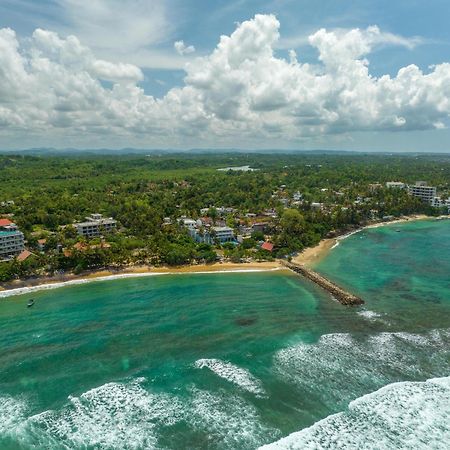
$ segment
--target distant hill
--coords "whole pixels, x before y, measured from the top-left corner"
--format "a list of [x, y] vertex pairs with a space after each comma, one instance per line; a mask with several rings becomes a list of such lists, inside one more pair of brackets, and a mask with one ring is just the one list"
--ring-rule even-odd
[[197, 154], [201, 155], [216, 154], [227, 154], [231, 153], [244, 154], [284, 154], [288, 155], [301, 154], [332, 155], [363, 155], [367, 154], [392, 155], [409, 155], [413, 156], [436, 155], [443, 155], [450, 154], [450, 151], [445, 153], [439, 152], [402, 152], [376, 151], [336, 150], [318, 149], [310, 150], [288, 149], [246, 149], [230, 148], [218, 149], [196, 148], [184, 150], [176, 149], [141, 149], [133, 148], [111, 149], [106, 148], [94, 149], [85, 149], [67, 148], [61, 149], [44, 147], [42, 148], [36, 148], [13, 150], [0, 150], [0, 154], [7, 155], [16, 154], [38, 156], [59, 156], [106, 155], [110, 156], [117, 155], [157, 155], [180, 154]]

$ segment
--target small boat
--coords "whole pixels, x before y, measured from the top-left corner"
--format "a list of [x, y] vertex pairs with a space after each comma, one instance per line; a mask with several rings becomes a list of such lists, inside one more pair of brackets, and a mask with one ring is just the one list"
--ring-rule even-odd
[[27, 308], [29, 308], [33, 306], [34, 306], [35, 301], [33, 300], [35, 299], [30, 299], [27, 304]]

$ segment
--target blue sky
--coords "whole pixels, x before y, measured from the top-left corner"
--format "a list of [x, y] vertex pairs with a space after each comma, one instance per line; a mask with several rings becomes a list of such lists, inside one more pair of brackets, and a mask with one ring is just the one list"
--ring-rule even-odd
[[[395, 78], [399, 69], [415, 64], [426, 74], [435, 66], [450, 61], [450, 2], [445, 0], [390, 0], [320, 0], [224, 1], [158, 0], [93, 0], [89, 2], [78, 0], [0, 0], [0, 27], [14, 30], [20, 54], [26, 60], [23, 67], [30, 72], [33, 32], [38, 28], [56, 33], [63, 40], [72, 35], [99, 60], [137, 66], [142, 75], [134, 80], [135, 86], [143, 89], [144, 94], [153, 101], [163, 100], [174, 88], [186, 89], [186, 65], [204, 57], [204, 65], [217, 46], [221, 35], [230, 36], [238, 27], [258, 14], [275, 15], [279, 25], [279, 37], [271, 44], [274, 57], [289, 61], [289, 50], [295, 50], [299, 64], [319, 65], [320, 48], [310, 45], [307, 38], [322, 28], [339, 36], [355, 28], [364, 30], [375, 24], [384, 35], [379, 44], [371, 44], [370, 52], [356, 57], [368, 60], [370, 77], [388, 76]], [[368, 150], [389, 150], [450, 151], [450, 138], [446, 106], [440, 107], [439, 113], [424, 108], [410, 119], [405, 116], [406, 122], [414, 125], [391, 129], [376, 120], [372, 130], [370, 124], [329, 129], [325, 126], [301, 131], [297, 137], [292, 131], [293, 123], [289, 125], [289, 132], [283, 133], [280, 118], [265, 113], [261, 119], [262, 127], [268, 134], [260, 140], [246, 132], [241, 136], [236, 132], [239, 115], [233, 116], [233, 126], [229, 119], [208, 131], [216, 137], [205, 139], [205, 121], [222, 115], [214, 106], [201, 100], [202, 116], [194, 126], [201, 130], [197, 134], [182, 130], [172, 134], [171, 140], [163, 137], [165, 130], [159, 126], [157, 130], [136, 120], [121, 131], [115, 122], [109, 129], [103, 114], [99, 133], [83, 124], [76, 127], [70, 133], [62, 133], [56, 122], [41, 120], [33, 129], [16, 125], [25, 121], [10, 119], [17, 111], [9, 111], [3, 129], [0, 125], [0, 147], [21, 147], [36, 142], [41, 145], [56, 146], [101, 146], [188, 147], [219, 147], [345, 148]], [[106, 91], [119, 81], [98, 75], [98, 82]], [[217, 94], [201, 90], [198, 96], [222, 103]], [[184, 117], [200, 107], [184, 99], [186, 111], [180, 113]], [[183, 41], [184, 48], [191, 46], [193, 51], [180, 54], [173, 45], [178, 41]], [[449, 94], [446, 70], [440, 88], [444, 97]], [[424, 116], [433, 126], [417, 125]], [[304, 107], [303, 99], [297, 99], [295, 111]], [[403, 112], [412, 109], [410, 104], [397, 114], [403, 120]], [[153, 122], [161, 120], [169, 113], [161, 112]], [[0, 93], [0, 105], [9, 103]], [[67, 69], [67, 59], [57, 63]], [[109, 140], [108, 133], [120, 135]], [[342, 123], [349, 123], [350, 119], [343, 117]], [[278, 130], [271, 139], [270, 130]], [[58, 117], [58, 124], [68, 120]], [[47, 117], [55, 117], [50, 110]], [[335, 112], [331, 106], [326, 112]], [[86, 139], [81, 138], [85, 129]], [[292, 109], [286, 117], [292, 117]], [[251, 88], [263, 89], [262, 85]], [[194, 89], [201, 89], [194, 83]]]

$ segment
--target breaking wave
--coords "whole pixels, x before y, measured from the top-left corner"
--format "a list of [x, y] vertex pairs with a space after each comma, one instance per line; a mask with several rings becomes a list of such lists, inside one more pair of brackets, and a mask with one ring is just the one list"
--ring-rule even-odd
[[179, 431], [182, 441], [187, 431], [196, 433], [208, 442], [214, 442], [214, 448], [255, 448], [270, 440], [281, 438], [280, 431], [263, 424], [256, 407], [238, 396], [229, 394], [223, 390], [212, 392], [193, 387], [189, 388], [189, 396], [182, 401], [176, 395], [150, 392], [141, 385], [147, 380], [138, 379], [127, 383], [111, 382], [90, 390], [78, 396], [69, 396], [67, 403], [59, 409], [45, 411], [38, 414], [31, 414], [32, 404], [12, 397], [0, 397], [0, 448], [40, 448], [81, 449], [92, 448], [104, 450], [123, 449], [131, 450], [165, 448], [159, 441], [162, 435], [172, 434], [173, 429], [186, 431]]
[[259, 395], [263, 395], [265, 392], [260, 381], [247, 370], [230, 363], [217, 359], [200, 359], [195, 362], [195, 367], [200, 369], [207, 368], [220, 377], [230, 382], [251, 393]]
[[214, 448], [228, 449], [243, 448], [247, 449], [255, 448], [272, 439], [277, 439], [282, 435], [278, 430], [262, 423], [261, 419], [256, 408], [239, 397], [227, 395], [223, 392], [214, 393], [194, 388], [189, 420], [195, 430], [203, 430], [215, 444]]
[[325, 334], [314, 344], [301, 343], [280, 351], [275, 355], [274, 364], [277, 375], [295, 389], [297, 388], [328, 409], [344, 408], [349, 401], [373, 390], [402, 379], [425, 379], [437, 376], [444, 376], [450, 373], [450, 360], [449, 356], [450, 330], [440, 329], [421, 334], [386, 332], [356, 337], [346, 333]]
[[28, 418], [28, 422], [34, 431], [35, 436], [40, 436], [39, 443], [48, 445], [50, 441], [66, 448], [97, 448], [104, 449], [123, 448], [132, 449], [155, 448], [157, 443], [157, 428], [173, 425], [183, 416], [183, 410], [181, 404], [174, 397], [163, 394], [152, 394], [139, 385], [139, 379], [134, 382], [126, 384], [116, 383], [109, 383], [90, 390], [77, 397], [70, 396], [68, 404], [60, 410], [54, 411], [46, 411]]
[[294, 433], [274, 443], [260, 447], [266, 450], [275, 450], [288, 449], [292, 450], [359, 449], [427, 449], [442, 450], [447, 449], [450, 441], [450, 377], [430, 379], [425, 382], [403, 382], [390, 384], [370, 394], [365, 395], [351, 402], [345, 411], [329, 416], [310, 427]]

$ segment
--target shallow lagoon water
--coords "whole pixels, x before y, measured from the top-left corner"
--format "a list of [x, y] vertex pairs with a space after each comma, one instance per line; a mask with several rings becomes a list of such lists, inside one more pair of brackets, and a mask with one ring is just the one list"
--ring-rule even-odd
[[[281, 448], [443, 448], [450, 439], [450, 386], [450, 304], [450, 221], [424, 221], [365, 230], [342, 241], [316, 269], [362, 296], [367, 302], [362, 308], [343, 308], [314, 285], [288, 272], [195, 274], [169, 275], [96, 282], [0, 299], [0, 449], [54, 448], [105, 449], [169, 448], [250, 449], [265, 445]], [[34, 308], [25, 308], [30, 296], [37, 300]]]

